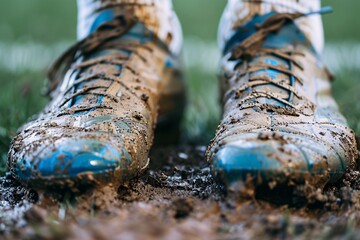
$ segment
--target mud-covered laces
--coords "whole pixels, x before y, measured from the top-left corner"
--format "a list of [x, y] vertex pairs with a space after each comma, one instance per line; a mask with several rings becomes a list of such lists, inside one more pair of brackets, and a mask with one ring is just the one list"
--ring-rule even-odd
[[[296, 66], [302, 71], [304, 70], [303, 65], [295, 58], [298, 56], [305, 56], [302, 52], [290, 49], [266, 48], [260, 45], [266, 38], [269, 34], [280, 30], [286, 23], [311, 14], [319, 14], [331, 11], [331, 8], [324, 8], [317, 12], [303, 13], [278, 13], [271, 16], [262, 24], [256, 26], [258, 31], [243, 41], [243, 42], [232, 49], [230, 60], [236, 60], [240, 59], [242, 66], [245, 66], [245, 70], [237, 73], [236, 79], [247, 77], [248, 81], [235, 90], [235, 98], [240, 98], [244, 92], [250, 93], [240, 100], [239, 107], [243, 109], [255, 107], [260, 105], [264, 108], [272, 108], [271, 105], [258, 103], [255, 99], [262, 98], [273, 99], [283, 104], [285, 108], [295, 111], [297, 107], [292, 103], [294, 95], [299, 99], [303, 98], [295, 88], [296, 81], [302, 85], [304, 84], [303, 79], [297, 75], [291, 66]], [[283, 65], [273, 65], [269, 63], [255, 63], [251, 60], [264, 56], [270, 56], [277, 57], [284, 60], [289, 63], [289, 67]], [[254, 87], [271, 84], [290, 93], [288, 98], [284, 98], [275, 92], [257, 88]], [[267, 70], [272, 70], [288, 76], [293, 80], [274, 79], [266, 74]], [[252, 74], [257, 72], [266, 72], [264, 74]]]
[[[63, 55], [59, 57], [49, 70], [48, 74], [50, 82], [50, 84], [47, 90], [47, 94], [51, 94], [63, 80], [67, 72], [71, 72], [76, 71], [81, 72], [92, 66], [100, 64], [120, 65], [132, 71], [136, 71], [126, 64], [126, 61], [129, 60], [129, 55], [121, 52], [101, 56], [91, 57], [85, 60], [82, 60], [90, 54], [104, 50], [111, 49], [123, 50], [124, 52], [136, 54], [142, 59], [144, 58], [135, 51], [138, 46], [146, 47], [137, 42], [132, 43], [119, 41], [110, 41], [120, 37], [127, 33], [137, 22], [135, 18], [127, 18], [121, 15], [108, 22], [104, 23], [94, 32], [84, 39], [78, 42], [68, 49]], [[94, 80], [101, 80], [119, 83], [125, 89], [129, 90], [127, 86], [120, 80], [120, 77], [99, 69], [83, 77], [77, 77], [63, 93], [65, 97], [58, 107], [64, 106], [65, 104], [79, 96], [86, 95], [93, 95], [106, 97], [111, 99], [116, 102], [119, 101], [118, 97], [105, 92], [112, 85], [105, 86], [97, 84], [90, 84], [86, 86], [85, 82], [90, 82]], [[107, 108], [99, 103], [88, 105], [86, 109], [82, 108], [74, 111], [82, 111], [94, 108]], [[84, 83], [84, 86], [79, 85]]]

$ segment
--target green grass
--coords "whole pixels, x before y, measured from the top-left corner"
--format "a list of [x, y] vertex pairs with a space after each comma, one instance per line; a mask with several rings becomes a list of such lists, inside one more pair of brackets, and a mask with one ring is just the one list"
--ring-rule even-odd
[[189, 97], [188, 104], [184, 121], [185, 135], [188, 142], [200, 144], [207, 144], [208, 142], [214, 135], [215, 130], [219, 122], [220, 116], [220, 112], [218, 92], [216, 75], [211, 73], [194, 70], [189, 70], [187, 76], [188, 93]]
[[360, 76], [360, 68], [358, 69], [347, 70], [345, 69], [336, 74], [336, 79], [333, 85], [333, 90], [334, 96], [338, 104], [341, 111], [347, 119], [350, 126], [355, 131], [358, 136], [360, 136]]
[[[74, 39], [76, 31], [76, 0], [63, 0], [59, 1], [55, 0], [12, 0], [10, 1], [0, 1], [0, 41], [38, 41], [46, 43], [53, 43], [59, 41], [59, 39]], [[216, 40], [216, 35], [219, 19], [227, 0], [173, 0], [174, 4], [183, 26], [185, 36], [196, 36], [205, 40]], [[335, 13], [324, 16], [324, 21], [327, 39], [332, 40], [341, 41], [345, 40], [360, 41], [359, 22], [357, 18], [360, 7], [360, 1], [354, 0], [323, 0], [323, 5], [328, 5], [333, 6]]]
[[11, 73], [3, 71], [0, 71], [0, 78], [2, 82], [0, 94], [0, 138], [0, 176], [6, 168], [7, 154], [11, 138], [15, 135], [17, 128], [27, 120], [31, 116], [39, 111], [46, 104], [46, 99], [40, 94], [39, 90], [42, 88], [44, 75], [38, 72], [33, 72]]

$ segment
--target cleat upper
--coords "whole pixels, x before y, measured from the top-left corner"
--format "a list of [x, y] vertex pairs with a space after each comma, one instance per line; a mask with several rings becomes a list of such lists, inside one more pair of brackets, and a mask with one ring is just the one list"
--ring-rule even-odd
[[273, 12], [265, 15], [257, 16], [239, 28], [228, 42], [225, 47], [221, 64], [221, 82], [224, 108], [222, 121], [217, 130], [216, 135], [208, 149], [207, 156], [216, 175], [229, 185], [235, 182], [245, 181], [250, 175], [258, 185], [274, 180], [278, 183], [295, 182], [310, 182], [316, 185], [322, 186], [328, 182], [333, 182], [340, 178], [349, 167], [353, 167], [357, 154], [354, 134], [347, 126], [346, 120], [339, 112], [336, 104], [331, 95], [331, 76], [322, 63], [320, 57], [304, 34], [293, 21], [305, 15], [301, 14], [288, 14]]
[[[14, 139], [10, 150], [8, 163], [11, 173], [22, 182], [37, 187], [54, 186], [84, 181], [88, 183], [121, 183], [141, 174], [149, 164], [148, 154], [154, 138], [154, 129], [157, 122], [159, 108], [163, 118], [175, 107], [179, 113], [183, 105], [183, 83], [181, 77], [179, 60], [158, 37], [136, 18], [122, 15], [110, 14], [105, 14], [98, 17], [92, 26], [90, 35], [69, 49], [54, 65], [50, 71], [50, 80], [49, 93], [51, 101], [36, 119], [25, 125]], [[164, 110], [159, 104], [164, 94], [165, 98], [173, 102], [172, 107], [168, 107]], [[177, 89], [167, 87], [176, 85]]]

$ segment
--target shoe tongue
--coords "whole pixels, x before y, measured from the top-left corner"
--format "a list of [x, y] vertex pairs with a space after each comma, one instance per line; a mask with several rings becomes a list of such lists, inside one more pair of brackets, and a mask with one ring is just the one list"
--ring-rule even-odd
[[[278, 31], [270, 33], [265, 39], [263, 43], [263, 47], [268, 48], [288, 49], [292, 49], [296, 46], [301, 45], [307, 48], [316, 55], [316, 51], [309, 40], [301, 29], [296, 25], [294, 21], [288, 20]], [[236, 30], [236, 31], [226, 44], [223, 53], [224, 55], [229, 52], [235, 47], [240, 44], [245, 40], [255, 34], [258, 30], [258, 26], [263, 24], [271, 17], [277, 14], [279, 14], [274, 11], [264, 15], [257, 15], [249, 21]]]
[[[154, 34], [160, 40], [169, 47], [179, 48], [179, 43], [181, 43], [180, 30], [179, 24], [176, 16], [172, 8], [171, 1], [155, 1], [143, 0], [139, 1], [129, 0], [95, 0], [81, 0], [78, 7], [79, 11], [77, 34], [79, 40], [86, 38], [92, 33], [93, 33], [106, 23], [110, 22], [115, 19], [121, 19], [124, 24], [128, 23], [130, 21], [135, 21], [142, 24], [146, 29]], [[181, 49], [176, 49], [176, 53]]]
[[278, 31], [270, 33], [265, 39], [263, 46], [265, 48], [286, 49], [290, 49], [291, 50], [297, 47], [297, 46], [301, 46], [306, 48], [315, 54], [316, 54], [316, 51], [311, 43], [306, 36], [298, 27], [293, 21], [289, 21], [282, 27], [281, 27]]

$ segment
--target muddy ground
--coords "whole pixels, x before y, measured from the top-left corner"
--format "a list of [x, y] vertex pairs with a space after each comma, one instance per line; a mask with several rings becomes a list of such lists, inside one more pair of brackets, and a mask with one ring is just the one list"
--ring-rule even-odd
[[108, 186], [101, 189], [94, 189], [76, 194], [62, 191], [54, 192], [38, 192], [23, 187], [9, 176], [0, 179], [0, 229], [2, 238], [9, 239], [179, 239], [324, 239], [330, 238], [341, 239], [360, 239], [360, 173], [356, 171], [349, 172], [338, 184], [328, 187], [323, 191], [306, 186], [290, 189], [277, 189], [273, 190], [261, 189], [253, 192], [250, 188], [246, 197], [225, 192], [222, 186], [212, 178], [209, 167], [204, 158], [205, 146], [180, 146], [154, 149], [151, 157], [152, 163], [149, 171], [140, 179], [119, 188]]

